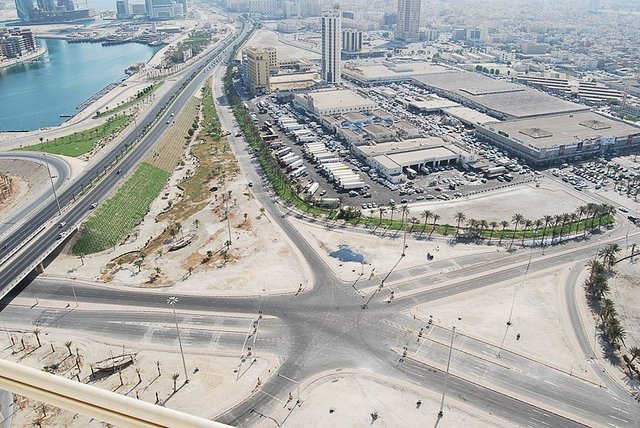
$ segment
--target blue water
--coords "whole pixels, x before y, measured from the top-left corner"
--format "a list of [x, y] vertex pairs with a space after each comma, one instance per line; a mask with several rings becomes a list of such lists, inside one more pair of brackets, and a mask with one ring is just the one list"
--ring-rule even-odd
[[48, 53], [37, 61], [0, 70], [0, 131], [11, 130], [30, 130], [61, 124], [65, 119], [58, 116], [62, 114], [73, 114], [77, 112], [76, 107], [109, 84], [119, 82], [126, 76], [124, 72], [126, 68], [135, 63], [148, 60], [159, 47], [150, 47], [135, 43], [104, 47], [97, 43], [72, 44], [62, 40], [41, 39], [37, 42], [47, 47]]
[[332, 257], [337, 258], [341, 261], [345, 262], [349, 262], [366, 263], [364, 255], [355, 252], [346, 245], [341, 245], [339, 250], [334, 251], [329, 254]]

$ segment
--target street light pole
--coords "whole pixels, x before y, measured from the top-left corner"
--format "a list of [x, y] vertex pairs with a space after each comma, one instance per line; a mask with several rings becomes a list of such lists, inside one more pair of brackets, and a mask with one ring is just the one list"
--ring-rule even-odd
[[49, 177], [57, 207], [58, 207], [59, 215], [61, 215], [61, 209], [60, 205], [55, 188], [53, 181], [53, 177], [52, 177], [47, 158], [45, 153], [42, 153], [43, 158], [44, 158]]
[[447, 388], [449, 373], [450, 364], [453, 346], [455, 331], [455, 326], [452, 327], [452, 332], [447, 364], [444, 385], [443, 392], [440, 407], [440, 409], [438, 413], [438, 417], [441, 418], [443, 417], [443, 409], [446, 392]]
[[175, 306], [179, 299], [176, 297], [169, 297], [167, 303], [172, 306], [173, 311], [176, 328], [179, 345], [182, 359], [183, 367], [185, 375], [185, 383], [188, 383], [189, 381], [186, 365], [181, 339], [175, 308]]

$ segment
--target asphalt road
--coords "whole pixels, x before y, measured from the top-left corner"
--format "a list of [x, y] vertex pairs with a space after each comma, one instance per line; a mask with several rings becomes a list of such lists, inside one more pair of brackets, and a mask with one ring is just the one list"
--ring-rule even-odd
[[[165, 95], [137, 121], [138, 126], [129, 132], [109, 153], [98, 160], [58, 194], [59, 203], [63, 207], [73, 202], [84, 191], [83, 197], [60, 217], [56, 218], [58, 210], [55, 200], [48, 202], [26, 223], [16, 228], [4, 239], [0, 254], [0, 260], [21, 244], [34, 231], [50, 220], [55, 218], [57, 222], [66, 222], [68, 227], [79, 224], [89, 213], [91, 206], [106, 197], [119, 185], [122, 178], [134, 170], [140, 162], [161, 138], [167, 127], [165, 122], [171, 118], [171, 113], [180, 111], [209, 75], [210, 68], [226, 58], [230, 52], [232, 43], [250, 30], [243, 22], [242, 28], [230, 35], [229, 39], [211, 53], [192, 65]], [[43, 231], [28, 243], [26, 249], [20, 256], [6, 262], [0, 268], [0, 296], [4, 295], [13, 279], [23, 274], [37, 261], [41, 254], [57, 242], [60, 230], [56, 228]], [[140, 136], [144, 128], [150, 128], [144, 137]], [[117, 168], [109, 169], [115, 162], [119, 162]], [[97, 179], [100, 180], [92, 187], [88, 186]], [[116, 170], [121, 170], [122, 174], [117, 174]], [[63, 233], [70, 231], [64, 228]]]
[[[49, 180], [47, 180], [42, 189], [7, 215], [0, 224], [0, 237], [9, 231], [16, 225], [25, 221], [29, 218], [30, 214], [35, 212], [37, 208], [49, 199], [53, 202], [53, 192]], [[57, 191], [70, 179], [71, 173], [71, 169], [68, 163], [64, 160], [54, 155], [46, 155], [46, 161], [48, 162], [54, 185]], [[34, 167], [42, 168], [46, 168], [45, 159], [41, 153], [23, 152], [0, 152], [0, 159], [13, 159], [24, 160], [34, 162]], [[3, 241], [2, 246], [5, 246]]]

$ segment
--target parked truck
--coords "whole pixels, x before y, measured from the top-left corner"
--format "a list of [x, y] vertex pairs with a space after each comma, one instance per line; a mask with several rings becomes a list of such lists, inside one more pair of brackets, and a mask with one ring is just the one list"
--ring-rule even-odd
[[308, 188], [307, 193], [310, 195], [314, 195], [317, 191], [319, 187], [319, 183], [315, 182]]
[[336, 198], [320, 198], [317, 203], [319, 206], [329, 208], [336, 208], [340, 206], [340, 199]]
[[296, 156], [294, 153], [290, 153], [280, 158], [280, 161], [281, 165], [287, 165], [291, 162], [287, 162], [291, 159], [295, 160]]
[[296, 161], [300, 160], [301, 162], [302, 160], [299, 156], [295, 155], [292, 157], [290, 157], [283, 161], [283, 164], [287, 166], [290, 165]]
[[300, 166], [300, 167], [292, 171], [290, 174], [291, 177], [296, 178], [306, 174], [306, 166]]
[[280, 149], [275, 152], [276, 157], [281, 158], [290, 153], [291, 153], [292, 149], [290, 147], [286, 147], [281, 149]]
[[303, 160], [301, 159], [297, 159], [288, 165], [286, 169], [287, 172], [291, 172], [296, 169], [303, 165]]
[[507, 172], [506, 168], [503, 166], [497, 166], [495, 167], [488, 168], [485, 172], [485, 177], [488, 178], [495, 178]]
[[363, 188], [366, 184], [362, 181], [354, 181], [352, 182], [348, 182], [341, 184], [341, 188], [344, 190], [353, 190]]

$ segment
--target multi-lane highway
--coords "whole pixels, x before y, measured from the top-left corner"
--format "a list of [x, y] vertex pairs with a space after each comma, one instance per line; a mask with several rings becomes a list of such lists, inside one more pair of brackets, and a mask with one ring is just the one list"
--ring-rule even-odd
[[[166, 123], [171, 117], [172, 113], [180, 111], [189, 99], [199, 88], [210, 73], [211, 67], [226, 59], [232, 49], [232, 44], [250, 31], [250, 25], [241, 20], [241, 26], [235, 32], [231, 32], [219, 46], [182, 73], [182, 77], [175, 81], [171, 89], [137, 120], [137, 126], [106, 154], [96, 161], [71, 183], [60, 191], [58, 195], [59, 204], [64, 207], [76, 201], [61, 217], [57, 218], [58, 208], [55, 201], [50, 201], [39, 208], [29, 221], [17, 227], [6, 236], [0, 249], [0, 259], [22, 246], [26, 238], [52, 219], [56, 218], [56, 223], [66, 222], [68, 228], [78, 224], [88, 215], [93, 204], [98, 202], [108, 195], [118, 186], [122, 177], [132, 171], [160, 139], [166, 129]], [[18, 257], [7, 260], [0, 268], [0, 298], [8, 292], [8, 288], [15, 285], [15, 279], [24, 276], [39, 259], [41, 255], [59, 241], [60, 230], [50, 229], [42, 232], [29, 242]], [[117, 161], [122, 174], [118, 174], [112, 167]], [[64, 229], [62, 233], [68, 233], [70, 229]]]

